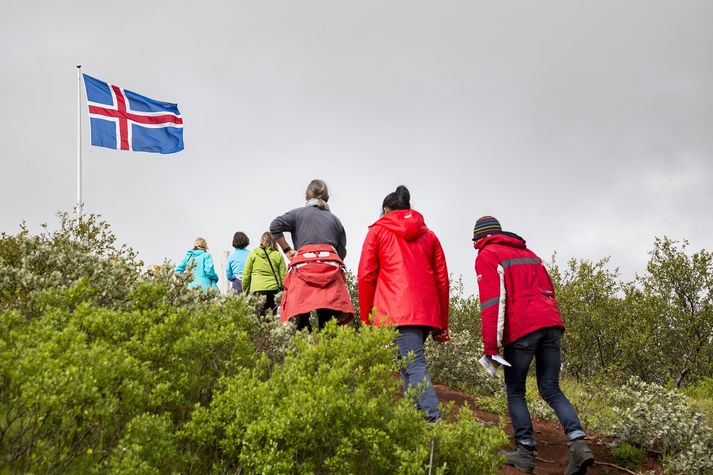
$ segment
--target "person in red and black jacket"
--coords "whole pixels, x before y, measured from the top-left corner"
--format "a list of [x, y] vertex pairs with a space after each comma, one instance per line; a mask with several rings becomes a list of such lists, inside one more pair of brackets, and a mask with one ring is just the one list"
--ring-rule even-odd
[[423, 216], [410, 208], [410, 194], [405, 186], [400, 186], [386, 197], [382, 205], [384, 215], [370, 227], [362, 248], [358, 273], [359, 302], [362, 322], [379, 326], [396, 325], [399, 333], [396, 341], [402, 358], [413, 352], [416, 358], [401, 371], [404, 391], [422, 384], [424, 390], [420, 396], [417, 405], [425, 414], [428, 421], [440, 420], [440, 411], [437, 397], [430, 380], [424, 355], [424, 343], [429, 334], [438, 342], [448, 342], [449, 277], [444, 254], [440, 243], [435, 234], [426, 227]]
[[480, 298], [484, 355], [498, 355], [503, 348], [503, 357], [512, 366], [504, 366], [505, 384], [509, 411], [515, 435], [516, 447], [514, 451], [503, 453], [508, 463], [528, 473], [535, 469], [536, 449], [531, 420], [525, 398], [527, 373], [534, 356], [538, 389], [544, 400], [552, 407], [564, 429], [570, 448], [570, 460], [565, 474], [584, 474], [595, 459], [583, 440], [585, 436], [575, 410], [559, 387], [561, 360], [561, 340], [564, 324], [556, 302], [553, 286], [545, 265], [537, 255], [526, 247], [525, 240], [513, 233], [503, 231], [498, 220], [491, 216], [483, 216], [475, 223], [473, 239], [478, 253], [475, 264]]

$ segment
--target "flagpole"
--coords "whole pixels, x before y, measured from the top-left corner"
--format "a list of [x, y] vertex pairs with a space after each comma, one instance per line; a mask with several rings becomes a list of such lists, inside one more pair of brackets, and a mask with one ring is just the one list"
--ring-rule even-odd
[[81, 64], [76, 64], [77, 74], [77, 213], [81, 216], [83, 202], [82, 201], [82, 159], [81, 126]]

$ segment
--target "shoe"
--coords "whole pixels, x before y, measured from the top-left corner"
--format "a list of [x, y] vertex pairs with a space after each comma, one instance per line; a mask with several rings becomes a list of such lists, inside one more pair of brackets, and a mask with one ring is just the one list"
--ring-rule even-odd
[[499, 455], [506, 457], [506, 463], [515, 467], [519, 470], [526, 473], [533, 473], [535, 465], [536, 456], [537, 452], [536, 449], [530, 449], [521, 444], [517, 444], [516, 448], [513, 452], [500, 451]]
[[588, 469], [595, 461], [591, 451], [583, 439], [573, 440], [569, 445], [569, 462], [564, 475], [582, 475], [586, 473]]

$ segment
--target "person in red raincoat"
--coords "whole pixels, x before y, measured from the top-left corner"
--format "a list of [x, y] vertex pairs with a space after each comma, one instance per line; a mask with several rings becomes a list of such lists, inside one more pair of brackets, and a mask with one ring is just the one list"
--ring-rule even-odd
[[400, 186], [383, 200], [383, 216], [370, 227], [363, 245], [358, 272], [359, 302], [362, 322], [379, 326], [396, 325], [399, 334], [396, 341], [402, 359], [412, 352], [415, 356], [411, 363], [401, 369], [404, 390], [421, 385], [420, 394], [417, 405], [426, 415], [428, 421], [440, 420], [440, 411], [436, 394], [429, 377], [424, 352], [424, 343], [429, 334], [437, 341], [444, 342], [448, 340], [449, 278], [445, 257], [440, 243], [435, 234], [426, 227], [423, 216], [410, 208], [410, 193], [406, 187]]
[[500, 223], [494, 216], [483, 216], [476, 221], [473, 233], [474, 246], [478, 251], [475, 266], [479, 290], [484, 354], [491, 357], [499, 354], [502, 348], [504, 358], [511, 366], [504, 366], [504, 378], [508, 407], [516, 442], [515, 451], [502, 452], [509, 464], [528, 474], [534, 470], [537, 453], [532, 424], [526, 400], [526, 379], [533, 357], [536, 363], [536, 376], [539, 393], [555, 412], [566, 434], [570, 455], [565, 475], [584, 474], [595, 461], [584, 439], [585, 435], [575, 409], [560, 389], [561, 343], [564, 324], [557, 304], [551, 279], [542, 260], [527, 247], [525, 240], [516, 234], [502, 230]]
[[[294, 209], [274, 219], [270, 225], [270, 231], [285, 254], [290, 260], [285, 278], [285, 290], [281, 301], [280, 318], [284, 324], [294, 318], [298, 330], [305, 328], [312, 331], [309, 320], [310, 312], [316, 310], [320, 330], [332, 317], [337, 317], [340, 324], [346, 324], [353, 320], [354, 309], [346, 285], [346, 271], [343, 260], [346, 255], [346, 234], [340, 219], [331, 212], [328, 205], [329, 195], [327, 186], [324, 181], [316, 179], [310, 182], [305, 193], [306, 203], [304, 207]], [[289, 246], [284, 236], [284, 232], [290, 232], [296, 251]]]

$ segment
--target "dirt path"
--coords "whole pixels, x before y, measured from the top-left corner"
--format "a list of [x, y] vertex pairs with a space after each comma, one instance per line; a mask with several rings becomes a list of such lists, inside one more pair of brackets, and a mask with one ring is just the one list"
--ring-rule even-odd
[[[538, 447], [537, 460], [534, 473], [540, 475], [563, 474], [568, 462], [568, 449], [563, 431], [559, 425], [534, 419], [533, 426]], [[474, 397], [468, 394], [458, 392], [446, 386], [438, 384], [434, 385], [440, 401], [444, 404], [453, 401], [456, 408], [460, 408], [467, 402], [474, 409], [478, 418], [486, 422], [498, 423], [500, 416], [476, 410], [477, 404]], [[601, 462], [613, 464], [614, 460], [607, 445], [605, 445], [606, 439], [595, 434], [587, 438], [587, 443], [594, 455], [597, 462]], [[588, 474], [605, 474], [612, 475], [628, 473], [613, 467], [597, 463], [589, 469]], [[505, 464], [501, 469], [500, 474], [521, 474], [522, 472]], [[660, 468], [651, 461], [639, 470], [654, 470], [659, 474]], [[509, 418], [506, 417], [507, 424], [506, 429], [507, 434], [512, 438], [513, 433]]]

